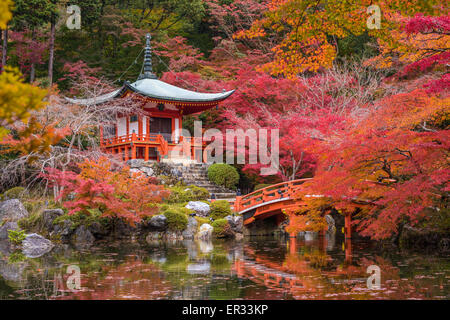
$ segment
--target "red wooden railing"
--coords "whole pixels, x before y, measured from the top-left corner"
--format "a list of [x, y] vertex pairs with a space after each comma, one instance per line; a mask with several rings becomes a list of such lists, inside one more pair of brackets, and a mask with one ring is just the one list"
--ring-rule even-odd
[[145, 142], [149, 143], [158, 144], [161, 138], [164, 139], [161, 134], [144, 134], [138, 135], [140, 134], [129, 134], [116, 137], [105, 138], [101, 139], [101, 145], [106, 147], [108, 146], [120, 144], [127, 144], [133, 142]]
[[279, 200], [285, 198], [291, 199], [300, 187], [300, 185], [307, 181], [311, 180], [311, 178], [304, 179], [299, 179], [281, 183], [275, 184], [270, 186], [253, 192], [243, 196], [237, 196], [234, 206], [234, 210], [238, 212], [275, 200]]

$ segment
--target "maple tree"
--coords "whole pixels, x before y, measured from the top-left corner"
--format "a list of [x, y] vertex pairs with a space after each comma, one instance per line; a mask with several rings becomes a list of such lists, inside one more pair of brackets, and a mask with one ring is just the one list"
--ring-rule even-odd
[[256, 20], [249, 29], [240, 30], [234, 34], [237, 39], [270, 38], [274, 45], [272, 47], [273, 60], [258, 68], [274, 75], [280, 75], [292, 78], [305, 71], [315, 72], [323, 68], [330, 68], [337, 54], [338, 46], [338, 40], [350, 36], [356, 36], [366, 33], [371, 36], [383, 39], [387, 42], [390, 37], [390, 33], [402, 27], [392, 18], [399, 12], [405, 15], [410, 15], [415, 12], [438, 12], [444, 6], [443, 2], [438, 0], [425, 3], [419, 0], [404, 1], [388, 0], [382, 1], [378, 4], [383, 15], [383, 27], [379, 29], [367, 29], [367, 20], [369, 16], [366, 12], [368, 7], [373, 4], [371, 0], [355, 1], [345, 1], [335, 0], [331, 1], [311, 0], [272, 0], [268, 5], [263, 17]]
[[58, 186], [60, 193], [55, 200], [62, 200], [65, 207], [70, 210], [69, 215], [79, 214], [90, 215], [97, 215], [101, 217], [122, 219], [132, 225], [140, 222], [145, 217], [152, 216], [157, 210], [156, 205], [170, 194], [161, 186], [154, 184], [153, 180], [137, 173], [133, 173], [125, 166], [114, 170], [107, 158], [101, 158], [97, 161], [87, 160], [79, 164], [79, 173], [71, 171], [61, 171], [57, 169], [50, 168], [42, 176]]
[[[450, 175], [448, 158], [449, 154], [449, 106], [448, 83], [440, 79], [448, 79], [448, 74], [439, 72], [448, 61], [440, 58], [448, 53], [438, 42], [428, 42], [433, 55], [415, 55], [415, 47], [411, 48], [409, 58], [414, 60], [403, 68], [400, 74], [385, 80], [386, 95], [375, 102], [376, 106], [353, 130], [346, 132], [345, 139], [336, 140], [333, 144], [322, 144], [318, 168], [313, 181], [305, 183], [305, 189], [298, 194], [305, 199], [308, 204], [303, 211], [314, 213], [320, 223], [320, 215], [334, 208], [345, 214], [352, 214], [358, 231], [377, 240], [387, 238], [398, 232], [402, 226], [406, 224], [413, 226], [435, 219], [442, 228], [448, 228], [445, 223], [445, 218], [448, 211], [448, 198]], [[417, 20], [439, 21], [443, 19], [426, 18], [418, 16], [411, 19], [411, 24], [406, 24], [408, 32], [429, 33], [434, 31], [425, 23], [417, 24]], [[300, 230], [313, 227], [313, 223], [304, 216], [291, 212], [292, 221], [291, 230]], [[412, 79], [405, 77], [405, 70], [409, 71], [416, 70], [417, 66], [422, 66]], [[312, 198], [306, 195], [317, 195]]]

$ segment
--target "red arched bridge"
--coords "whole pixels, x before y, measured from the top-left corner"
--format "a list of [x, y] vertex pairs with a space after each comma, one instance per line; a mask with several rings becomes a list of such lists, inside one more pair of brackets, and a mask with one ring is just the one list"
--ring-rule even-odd
[[311, 180], [311, 178], [306, 179], [300, 179], [276, 184], [258, 190], [243, 196], [237, 196], [234, 205], [234, 210], [243, 215], [244, 225], [248, 225], [260, 219], [266, 219], [270, 217], [276, 216], [278, 224], [285, 220], [285, 216], [282, 214], [282, 210], [285, 209], [296, 208], [303, 205], [305, 203], [300, 199], [296, 198], [295, 195], [301, 187], [304, 182]]
[[[277, 226], [287, 219], [283, 213], [282, 209], [295, 209], [305, 205], [304, 201], [296, 195], [301, 188], [303, 183], [312, 179], [313, 178], [307, 178], [305, 179], [299, 179], [272, 185], [258, 190], [243, 196], [237, 196], [234, 205], [234, 210], [243, 216], [244, 226], [250, 227], [255, 222], [259, 220], [264, 220], [270, 218], [274, 218]], [[344, 228], [345, 238], [351, 238], [351, 214], [345, 214], [345, 226]], [[314, 197], [314, 195], [306, 195], [306, 197]]]

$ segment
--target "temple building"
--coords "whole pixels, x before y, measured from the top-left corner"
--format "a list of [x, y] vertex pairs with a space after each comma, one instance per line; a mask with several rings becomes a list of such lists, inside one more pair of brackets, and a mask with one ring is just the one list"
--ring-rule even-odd
[[[139, 99], [134, 100], [141, 104], [145, 115], [117, 115], [117, 120], [113, 127], [100, 127], [100, 146], [104, 151], [122, 155], [123, 160], [138, 159], [162, 161], [164, 159], [172, 160], [197, 161], [204, 160], [202, 154], [206, 146], [204, 142], [188, 137], [183, 137], [181, 133], [183, 116], [198, 113], [214, 107], [231, 95], [235, 90], [219, 93], [201, 93], [184, 89], [159, 80], [153, 72], [150, 41], [151, 37], [147, 33], [143, 71], [135, 83], [125, 82], [121, 88], [107, 94], [90, 99], [66, 99], [75, 104], [85, 105], [94, 103], [99, 104], [134, 93]], [[184, 150], [181, 154], [181, 160], [179, 150]]]

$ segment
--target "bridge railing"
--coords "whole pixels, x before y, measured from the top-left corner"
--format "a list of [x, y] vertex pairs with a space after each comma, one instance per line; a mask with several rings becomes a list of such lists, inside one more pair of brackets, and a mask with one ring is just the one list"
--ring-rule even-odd
[[237, 196], [234, 206], [235, 211], [241, 212], [242, 211], [264, 203], [285, 198], [291, 198], [294, 194], [304, 182], [311, 180], [311, 178], [304, 179], [299, 179], [280, 183], [269, 186], [253, 192], [243, 196]]

